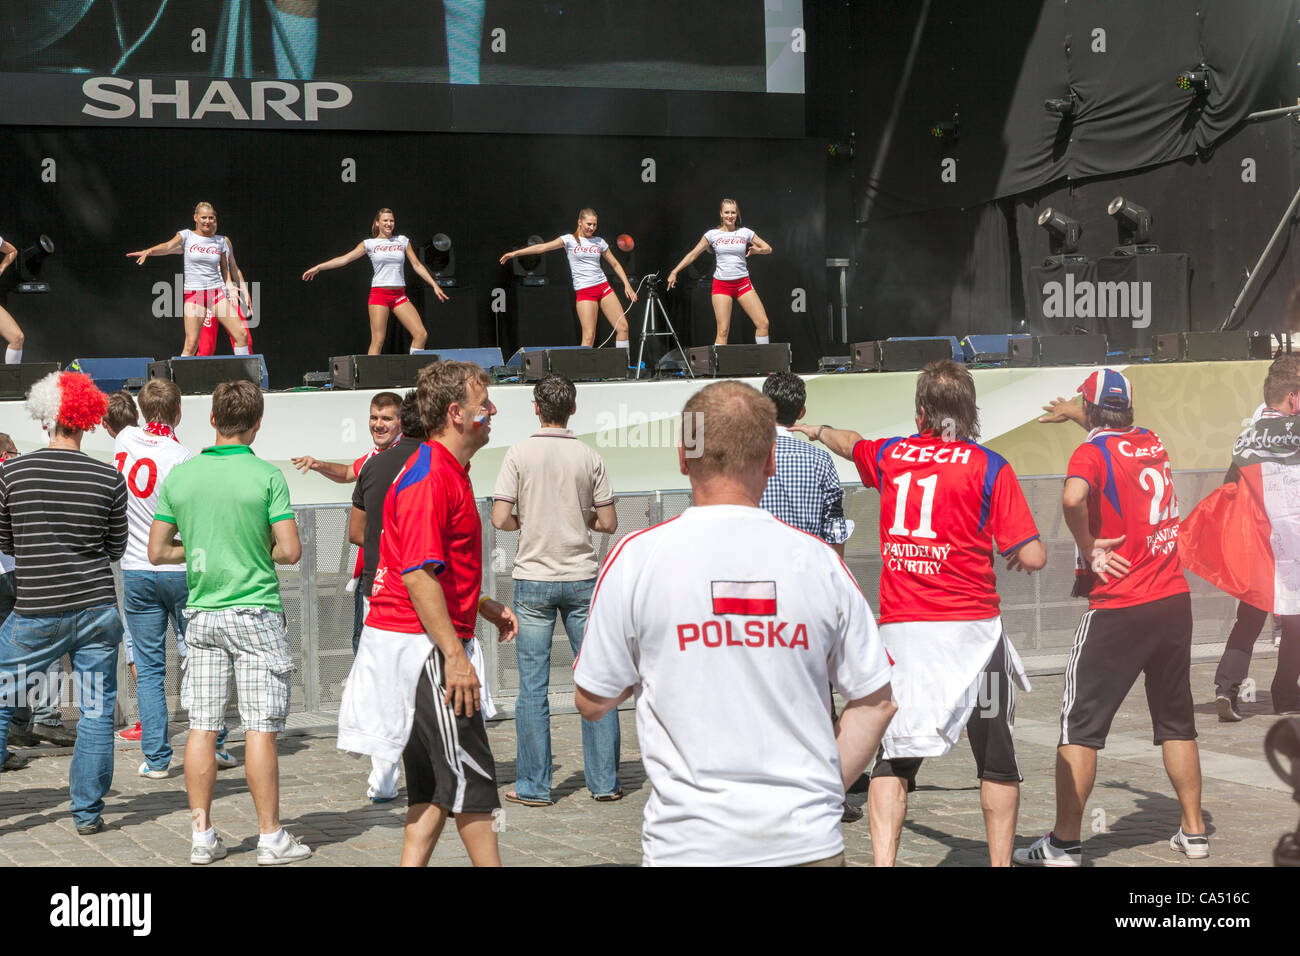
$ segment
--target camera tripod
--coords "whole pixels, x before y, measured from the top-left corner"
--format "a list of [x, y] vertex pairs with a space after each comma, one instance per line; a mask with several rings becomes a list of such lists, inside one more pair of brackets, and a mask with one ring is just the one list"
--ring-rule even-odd
[[[643, 361], [647, 337], [669, 337], [682, 357], [684, 366], [689, 377], [695, 377], [686, 358], [686, 353], [657, 292], [658, 272], [645, 276], [646, 289], [644, 300], [640, 345], [638, 350], [637, 367], [635, 379], [640, 380], [644, 368]], [[658, 315], [662, 317], [668, 331], [658, 331], [656, 324], [656, 306]]]

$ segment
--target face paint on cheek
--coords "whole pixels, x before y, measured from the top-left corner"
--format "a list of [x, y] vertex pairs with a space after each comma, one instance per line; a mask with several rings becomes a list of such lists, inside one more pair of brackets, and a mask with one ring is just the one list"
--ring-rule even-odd
[[480, 428], [487, 423], [489, 416], [486, 409], [481, 409], [472, 420], [472, 427], [476, 429]]

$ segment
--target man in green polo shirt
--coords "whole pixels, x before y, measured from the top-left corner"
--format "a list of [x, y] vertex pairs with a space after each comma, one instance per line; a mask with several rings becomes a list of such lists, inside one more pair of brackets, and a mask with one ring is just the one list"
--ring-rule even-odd
[[302, 553], [285, 479], [277, 467], [258, 459], [249, 447], [260, 428], [264, 405], [260, 389], [249, 381], [218, 384], [213, 394], [211, 422], [217, 433], [216, 443], [170, 471], [161, 487], [147, 551], [153, 564], [185, 563], [189, 593], [186, 637], [189, 653], [181, 700], [191, 716], [185, 755], [185, 777], [193, 824], [191, 863], [205, 864], [225, 857], [227, 852], [210, 819], [216, 771], [215, 747], [233, 672], [246, 739], [246, 774], [259, 822], [258, 864], [283, 864], [310, 857], [310, 849], [285, 832], [279, 822], [279, 785], [276, 740], [289, 712], [291, 675], [295, 672], [274, 565], [297, 563]]

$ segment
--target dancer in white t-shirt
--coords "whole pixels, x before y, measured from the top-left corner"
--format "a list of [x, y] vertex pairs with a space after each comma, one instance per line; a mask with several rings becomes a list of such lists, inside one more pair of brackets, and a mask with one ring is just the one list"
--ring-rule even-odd
[[417, 310], [406, 295], [404, 265], [408, 262], [417, 275], [432, 287], [440, 302], [446, 302], [449, 298], [416, 256], [408, 238], [404, 235], [395, 235], [395, 217], [392, 209], [384, 208], [378, 211], [372, 224], [372, 237], [359, 243], [349, 252], [312, 267], [302, 274], [303, 281], [310, 281], [321, 271], [336, 269], [360, 259], [364, 255], [369, 256], [374, 271], [368, 304], [370, 335], [368, 354], [375, 355], [382, 353], [390, 309], [411, 336], [411, 352], [424, 349], [427, 339], [427, 333]]
[[228, 332], [234, 355], [251, 354], [251, 339], [245, 317], [252, 314], [246, 283], [234, 259], [233, 247], [228, 238], [217, 234], [217, 213], [210, 202], [199, 202], [194, 209], [195, 228], [179, 230], [170, 241], [125, 254], [142, 266], [150, 255], [183, 254], [185, 340], [182, 355], [211, 354], [215, 350], [216, 332], [210, 321], [215, 318]]
[[[638, 741], [652, 792], [645, 806], [642, 861], [648, 865], [843, 865], [841, 824], [846, 789], [866, 767], [896, 709], [891, 692], [891, 666], [866, 599], [844, 563], [825, 542], [785, 524], [757, 506], [775, 466], [775, 410], [771, 401], [747, 384], [726, 380], [706, 386], [689, 399], [683, 411], [685, 433], [701, 438], [692, 457], [679, 445], [679, 466], [691, 483], [694, 505], [678, 517], [624, 537], [602, 566], [574, 674], [576, 706], [584, 718], [595, 722], [635, 692]], [[837, 721], [831, 719], [831, 683], [847, 702]]]
[[667, 280], [669, 290], [675, 287], [679, 271], [692, 263], [702, 252], [711, 247], [717, 259], [712, 288], [712, 302], [717, 324], [716, 345], [727, 344], [729, 333], [733, 299], [737, 301], [755, 325], [755, 342], [763, 345], [769, 343], [769, 321], [761, 300], [750, 282], [747, 265], [747, 256], [771, 254], [773, 248], [755, 234], [753, 230], [741, 225], [740, 209], [734, 199], [722, 199], [719, 226], [706, 232], [696, 245], [670, 273]]
[[616, 347], [629, 349], [627, 321], [601, 267], [601, 259], [607, 262], [623, 283], [625, 297], [633, 304], [638, 299], [622, 266], [609, 250], [608, 243], [595, 235], [598, 223], [595, 209], [585, 208], [579, 212], [575, 231], [548, 242], [531, 245], [505, 253], [499, 260], [502, 266], [514, 258], [542, 254], [563, 248], [568, 258], [576, 299], [576, 307], [582, 331], [582, 347], [594, 346], [598, 312], [603, 314], [614, 328]]
[[[5, 364], [17, 364], [21, 362], [24, 340], [23, 332], [9, 312], [0, 304], [0, 334], [6, 342]], [[14, 265], [18, 251], [16, 247], [0, 237], [0, 275]]]

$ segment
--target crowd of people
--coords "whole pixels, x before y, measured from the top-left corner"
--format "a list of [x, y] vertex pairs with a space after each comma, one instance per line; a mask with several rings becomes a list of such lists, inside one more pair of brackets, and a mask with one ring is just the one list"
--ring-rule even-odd
[[[638, 745], [650, 785], [642, 837], [646, 864], [842, 865], [848, 793], [865, 783], [874, 863], [893, 866], [924, 759], [944, 756], [965, 732], [975, 760], [991, 865], [1080, 866], [1082, 818], [1113, 717], [1141, 674], [1154, 733], [1181, 809], [1168, 846], [1192, 860], [1209, 857], [1190, 679], [1192, 619], [1171, 463], [1158, 435], [1135, 424], [1132, 384], [1111, 368], [1087, 375], [1076, 399], [1048, 401], [1041, 423], [1077, 423], [1088, 433], [1069, 459], [1061, 512], [1078, 550], [1075, 595], [1088, 598], [1067, 667], [1057, 753], [1055, 826], [1031, 845], [1014, 849], [1022, 779], [1014, 742], [1015, 702], [1031, 685], [1001, 617], [994, 560], [1029, 574], [1044, 568], [1048, 555], [1011, 464], [981, 443], [975, 381], [963, 364], [932, 362], [916, 379], [914, 435], [867, 438], [848, 428], [806, 424], [806, 385], [796, 374], [772, 374], [759, 389], [723, 380], [695, 391], [681, 413], [693, 447], [677, 451], [694, 503], [683, 515], [622, 537], [601, 563], [590, 533], [618, 532], [614, 492], [600, 456], [566, 427], [578, 404], [573, 383], [553, 373], [534, 386], [535, 433], [507, 450], [494, 484], [493, 526], [519, 535], [511, 607], [482, 592], [482, 523], [469, 476], [471, 460], [490, 440], [495, 409], [483, 369], [451, 360], [427, 365], [408, 394], [378, 393], [369, 408], [374, 449], [348, 466], [301, 456], [294, 465], [355, 486], [348, 538], [357, 545], [355, 657], [339, 709], [338, 749], [371, 757], [368, 797], [379, 804], [396, 798], [403, 768], [408, 803], [400, 862], [427, 866], [449, 815], [473, 864], [500, 864], [495, 823], [501, 797], [486, 721], [495, 711], [476, 633], [480, 616], [501, 641], [515, 641], [518, 666], [515, 781], [504, 800], [540, 810], [553, 802], [548, 675], [557, 617], [572, 648], [587, 792], [596, 803], [621, 800], [619, 704], [635, 697]], [[294, 863], [312, 851], [280, 826], [276, 739], [289, 713], [291, 656], [275, 565], [296, 563], [302, 551], [283, 473], [251, 452], [264, 413], [261, 391], [250, 382], [223, 383], [212, 394], [213, 444], [194, 456], [179, 443], [180, 397], [172, 383], [149, 382], [135, 403], [125, 392], [106, 397], [84, 376], [63, 371], [34, 386], [27, 406], [49, 433], [49, 447], [22, 455], [0, 439], [0, 549], [16, 563], [0, 582], [13, 604], [0, 630], [0, 673], [9, 678], [0, 708], [0, 753], [8, 760], [15, 706], [30, 703], [34, 721], [52, 705], [25, 690], [67, 654], [81, 709], [70, 776], [71, 809], [79, 834], [97, 833], [112, 772], [118, 646], [124, 636], [110, 562], [120, 560], [140, 714], [141, 777], [167, 779], [171, 757], [164, 685], [168, 620], [183, 652], [181, 703], [190, 721], [183, 769], [193, 823], [190, 862], [207, 865], [227, 855], [211, 813], [217, 768], [236, 764], [223, 743], [230, 682], [236, 686], [248, 786], [258, 814], [258, 864]], [[1242, 589], [1243, 609], [1217, 677], [1220, 719], [1240, 719], [1236, 697], [1266, 611], [1279, 611], [1284, 646], [1271, 696], [1279, 714], [1300, 705], [1293, 589], [1280, 588], [1274, 607]], [[832, 455], [851, 460], [865, 486], [880, 492], [881, 574], [877, 614], [842, 558], [852, 532]], [[1283, 355], [1269, 369], [1259, 421], [1300, 412], [1300, 362]], [[82, 435], [103, 423], [116, 438], [113, 465], [80, 452]], [[1228, 477], [1247, 491], [1260, 484], [1247, 455]], [[1206, 565], [1204, 538], [1183, 543]], [[1278, 440], [1258, 442], [1282, 466]]]

